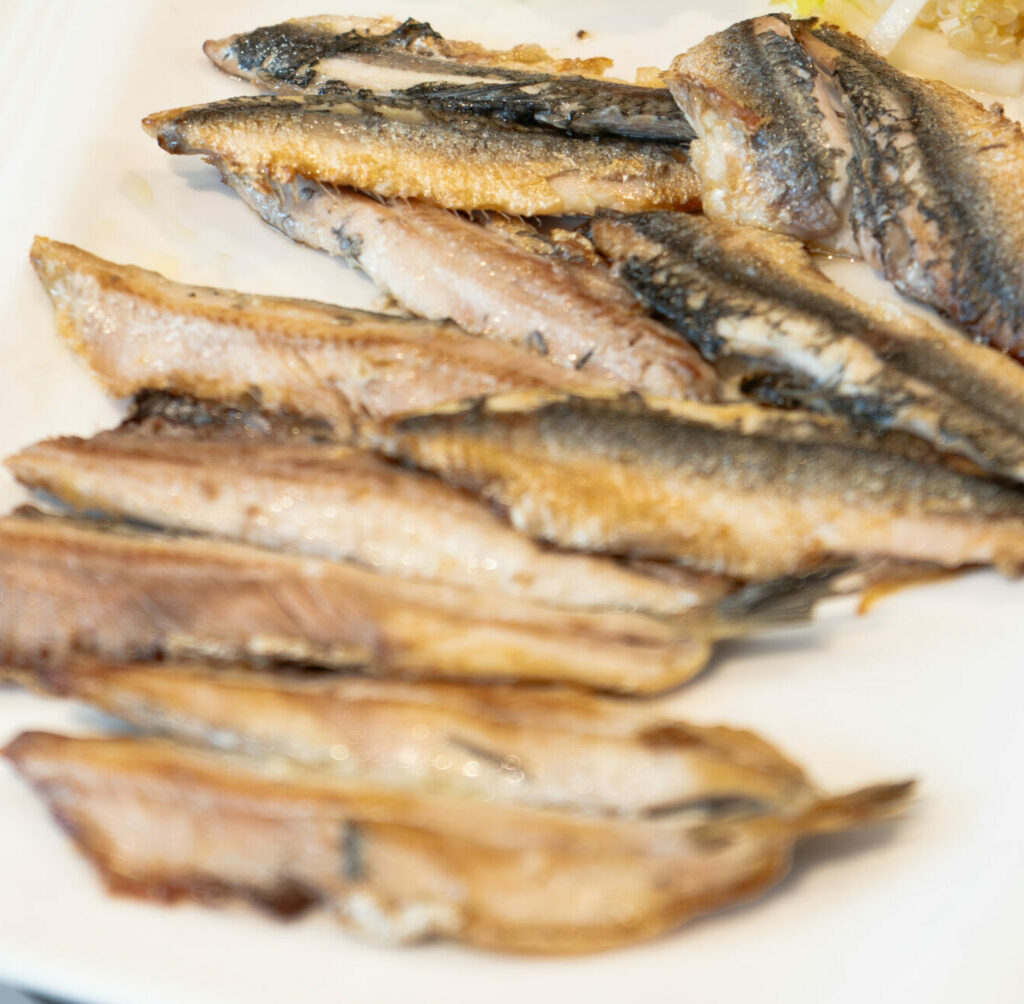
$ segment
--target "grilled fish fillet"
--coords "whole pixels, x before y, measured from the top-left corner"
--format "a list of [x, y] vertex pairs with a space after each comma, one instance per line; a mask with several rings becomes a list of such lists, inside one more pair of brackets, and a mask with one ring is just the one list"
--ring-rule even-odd
[[670, 619], [636, 613], [567, 611], [510, 596], [379, 575], [349, 563], [278, 553], [222, 541], [111, 529], [87, 521], [65, 520], [26, 512], [0, 519], [0, 658], [19, 666], [50, 663], [80, 652], [114, 660], [199, 656], [254, 663], [288, 662], [334, 669], [357, 667], [378, 676], [560, 681], [603, 690], [657, 693], [684, 682], [705, 667], [715, 640], [804, 617], [828, 587], [827, 577], [774, 583], [763, 596], [758, 588]]
[[22, 484], [48, 492], [80, 510], [91, 510], [176, 530], [191, 531], [297, 553], [350, 561], [397, 578], [439, 582], [570, 608], [637, 611], [670, 616], [723, 596], [728, 583], [714, 576], [677, 575], [670, 581], [634, 572], [608, 558], [553, 552], [518, 534], [487, 507], [429, 475], [396, 466], [363, 449], [299, 438], [289, 429], [279, 441], [267, 441], [256, 422], [222, 419], [207, 412], [191, 416], [194, 425], [171, 425], [167, 418], [153, 418], [84, 440], [70, 437], [38, 443], [5, 461]]
[[302, 178], [283, 186], [232, 173], [221, 166], [226, 181], [265, 221], [295, 241], [347, 258], [406, 309], [427, 318], [451, 319], [471, 333], [524, 348], [560, 366], [578, 371], [598, 382], [669, 396], [708, 398], [715, 393], [715, 374], [690, 346], [681, 344], [672, 331], [646, 315], [631, 293], [603, 269], [550, 253], [532, 253], [505, 233], [422, 203], [381, 202], [345, 189], [328, 188]]
[[441, 936], [499, 949], [551, 953], [605, 949], [661, 934], [699, 913], [756, 895], [778, 880], [787, 869], [793, 843], [803, 834], [841, 830], [890, 815], [905, 803], [909, 784], [882, 785], [819, 801], [792, 815], [769, 813], [690, 826], [664, 821], [608, 820], [385, 788], [295, 767], [270, 766], [242, 757], [213, 756], [152, 739], [77, 739], [39, 732], [21, 734], [4, 753], [38, 792], [113, 890], [164, 900], [245, 897], [282, 914], [318, 904], [328, 907], [344, 925], [379, 942], [400, 943]]
[[68, 663], [22, 672], [23, 683], [92, 704], [139, 728], [194, 745], [266, 760], [281, 758], [343, 777], [369, 779], [384, 785], [579, 812], [705, 822], [751, 812], [793, 812], [819, 797], [800, 769], [766, 742], [746, 731], [692, 725], [665, 716], [645, 702], [599, 698], [551, 687], [465, 685], [263, 673], [251, 669], [192, 664], [117, 664], [76, 657]]
[[157, 389], [230, 401], [245, 401], [255, 393], [264, 405], [323, 420], [340, 435], [347, 434], [353, 414], [380, 417], [514, 388], [579, 387], [600, 383], [593, 374], [556, 368], [544, 359], [489, 340], [473, 338], [452, 325], [388, 316], [308, 301], [258, 296], [171, 282], [156, 273], [103, 260], [73, 246], [37, 236], [30, 258], [56, 309], [58, 331], [111, 393], [123, 397], [142, 389]]
[[430, 470], [506, 509], [514, 526], [534, 537], [572, 548], [658, 557], [744, 578], [767, 578], [795, 571], [827, 556], [887, 556], [956, 566], [981, 563], [1016, 571], [1024, 561], [1024, 495], [1019, 490], [844, 440], [844, 423], [745, 405], [727, 406], [595, 396], [511, 395], [445, 413], [406, 417], [364, 433], [378, 448]]
[[216, 156], [233, 171], [289, 182], [299, 175], [330, 184], [355, 187], [385, 197], [417, 198], [452, 209], [487, 209], [521, 215], [591, 213], [601, 207], [628, 210], [663, 208], [687, 209], [699, 206], [697, 178], [688, 165], [684, 149], [673, 145], [573, 137], [545, 127], [532, 127], [451, 111], [413, 96], [367, 97], [360, 95], [269, 96], [238, 97], [206, 105], [173, 109], [146, 117], [144, 127], [168, 153]]
[[204, 52], [222, 71], [253, 82], [257, 87], [282, 93], [336, 94], [347, 91], [368, 91], [381, 95], [403, 92], [450, 110], [497, 117], [505, 121], [552, 126], [575, 135], [596, 135], [687, 143], [694, 133], [666, 89], [599, 79], [608, 60], [552, 60], [536, 46], [520, 46], [506, 52], [491, 52], [471, 43], [446, 40], [424, 22], [342, 17], [299, 18], [204, 43]]
[[699, 137], [691, 146], [691, 162], [701, 178], [703, 205], [709, 215], [758, 225], [863, 256], [907, 295], [933, 306], [963, 326], [975, 340], [988, 341], [1019, 358], [1024, 356], [1024, 304], [1016, 281], [1024, 266], [1019, 220], [1024, 219], [1024, 132], [996, 106], [986, 108], [953, 87], [904, 75], [872, 52], [865, 43], [830, 26], [773, 13], [734, 25], [676, 58], [666, 81]]
[[656, 213], [627, 216], [600, 215], [591, 223], [590, 233], [598, 249], [617, 264], [617, 271], [651, 310], [700, 348], [706, 359], [743, 361], [746, 387], [772, 401], [846, 415], [859, 424], [885, 433], [894, 428], [923, 437], [941, 450], [963, 456], [982, 467], [1017, 480], [1024, 479], [1024, 370], [1007, 357], [921, 322], [896, 322], [832, 284], [814, 265], [800, 244], [788, 237], [690, 214]]

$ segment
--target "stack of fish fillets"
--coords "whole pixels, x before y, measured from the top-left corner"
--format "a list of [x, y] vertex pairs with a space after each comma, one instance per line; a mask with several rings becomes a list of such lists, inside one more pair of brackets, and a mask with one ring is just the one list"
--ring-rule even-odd
[[[849, 571], [990, 564], [1015, 573], [1024, 561], [1024, 370], [1006, 356], [920, 323], [897, 322], [830, 285], [795, 239], [689, 213], [709, 190], [708, 123], [681, 114], [669, 91], [601, 80], [602, 61], [563, 65], [530, 46], [495, 54], [410, 22], [315, 18], [206, 43], [219, 66], [282, 93], [151, 115], [145, 125], [170, 152], [204, 154], [248, 205], [292, 239], [350, 259], [415, 318], [184, 285], [39, 237], [31, 258], [56, 307], [59, 331], [112, 394], [137, 397], [125, 423], [90, 440], [67, 438], [36, 444], [7, 461], [21, 482], [65, 503], [64, 516], [26, 509], [0, 521], [0, 648], [10, 680], [98, 705], [137, 727], [138, 735], [85, 739], [29, 732], [5, 753], [43, 795], [112, 888], [156, 898], [245, 896], [284, 914], [322, 903], [363, 934], [393, 942], [447, 935], [482, 945], [532, 951], [589, 951], [652, 936], [710, 908], [758, 893], [783, 874], [797, 838], [884, 818], [907, 801], [906, 782], [827, 797], [774, 748], [750, 733], [682, 724], [637, 698], [678, 686], [703, 668], [717, 640], [800, 619]], [[514, 216], [593, 213], [583, 233]]]

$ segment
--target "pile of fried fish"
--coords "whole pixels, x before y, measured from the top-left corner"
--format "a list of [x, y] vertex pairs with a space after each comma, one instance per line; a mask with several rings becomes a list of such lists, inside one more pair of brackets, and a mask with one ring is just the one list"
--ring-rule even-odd
[[[607, 60], [555, 60], [534, 45], [498, 52], [443, 38], [424, 22], [324, 17], [296, 20], [205, 44], [213, 63], [267, 93], [149, 115], [143, 125], [168, 153], [202, 155], [251, 209], [289, 239], [352, 262], [403, 308], [403, 316], [185, 285], [39, 237], [31, 259], [56, 308], [59, 332], [112, 395], [135, 397], [124, 424], [90, 439], [62, 438], [33, 445], [6, 462], [17, 478], [50, 502], [0, 519], [0, 652], [8, 680], [96, 705], [135, 727], [112, 738], [23, 733], [5, 751], [114, 889], [157, 899], [245, 897], [283, 914], [324, 905], [352, 930], [389, 943], [443, 936], [500, 949], [552, 952], [604, 949], [662, 933], [698, 913], [757, 894], [784, 874], [798, 838], [886, 818], [908, 800], [906, 781], [829, 796], [774, 747], [748, 732], [669, 719], [648, 699], [698, 674], [718, 641], [806, 618], [820, 597], [874, 580], [984, 564], [1016, 574], [1024, 554], [1024, 299], [1021, 295], [1024, 144], [1020, 126], [949, 87], [905, 76], [836, 28], [772, 14], [734, 25], [677, 57], [660, 87], [607, 80]], [[895, 317], [840, 290], [818, 269], [807, 245], [861, 257], [963, 330]]]

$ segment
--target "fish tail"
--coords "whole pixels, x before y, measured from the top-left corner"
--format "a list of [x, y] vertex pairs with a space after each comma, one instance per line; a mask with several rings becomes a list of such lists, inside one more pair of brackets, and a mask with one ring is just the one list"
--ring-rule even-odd
[[803, 834], [836, 832], [891, 818], [899, 814], [905, 809], [916, 786], [915, 780], [905, 780], [898, 782], [878, 784], [818, 800], [793, 821], [797, 831]]
[[809, 621], [818, 601], [841, 592], [838, 580], [851, 569], [849, 563], [819, 569], [803, 574], [782, 576], [765, 582], [752, 583], [727, 596], [715, 606], [714, 636], [718, 639], [739, 637], [772, 627]]

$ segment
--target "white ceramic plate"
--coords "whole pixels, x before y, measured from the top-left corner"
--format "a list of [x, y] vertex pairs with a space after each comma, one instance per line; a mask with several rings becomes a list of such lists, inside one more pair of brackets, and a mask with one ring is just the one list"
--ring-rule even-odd
[[[1018, 1002], [1024, 998], [1018, 919], [1024, 886], [1021, 707], [1024, 587], [986, 574], [899, 594], [862, 619], [843, 603], [824, 610], [815, 629], [728, 648], [709, 673], [667, 702], [687, 718], [751, 726], [777, 742], [834, 789], [913, 774], [922, 780], [919, 803], [900, 825], [804, 844], [791, 878], [762, 900], [700, 921], [657, 943], [591, 958], [543, 960], [490, 955], [446, 945], [389, 951], [360, 944], [320, 916], [282, 925], [241, 909], [163, 908], [109, 897], [34, 796], [0, 766], [0, 979], [99, 1004], [274, 1004], [286, 1000], [313, 1002], [626, 1000], [721, 1004], [764, 999], [795, 1004]], [[198, 47], [204, 38], [319, 11], [268, 0], [74, 3], [69, 0], [9, 0], [0, 6], [0, 179], [4, 206], [0, 231], [0, 455], [48, 434], [93, 433], [119, 414], [55, 338], [51, 309], [25, 258], [36, 232], [188, 281], [369, 306], [376, 297], [370, 286], [340, 263], [290, 244], [258, 222], [197, 158], [167, 158], [137, 125], [144, 113], [246, 91], [211, 68]], [[624, 76], [638, 65], [665, 65], [678, 50], [758, 8], [738, 0], [709, 5], [692, 2], [409, 2], [401, 10], [375, 10], [336, 1], [337, 13], [392, 13], [430, 19], [443, 33], [499, 46], [534, 40], [568, 54], [612, 54]], [[26, 728], [90, 729], [96, 722], [82, 709], [9, 690], [0, 692], [0, 742]], [[847, 266], [840, 273], [869, 295], [891, 295], [864, 270]], [[0, 502], [7, 507], [23, 497], [4, 474]]]

